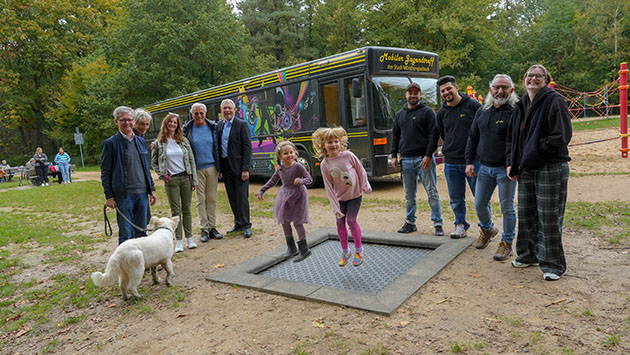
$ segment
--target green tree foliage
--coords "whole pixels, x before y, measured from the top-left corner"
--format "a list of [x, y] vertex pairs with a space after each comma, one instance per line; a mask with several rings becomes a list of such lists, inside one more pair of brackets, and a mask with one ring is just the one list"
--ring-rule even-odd
[[363, 36], [362, 30], [367, 14], [364, 0], [328, 0], [328, 1], [317, 2], [313, 19], [313, 45], [318, 51], [318, 57], [321, 57], [354, 49], [365, 45], [365, 40]]
[[54, 136], [70, 155], [77, 157], [80, 149], [74, 145], [74, 132], [77, 127], [83, 134], [84, 141], [83, 152], [88, 162], [93, 164], [99, 161], [101, 146], [102, 141], [109, 136], [116, 130], [111, 112], [113, 107], [118, 106], [114, 101], [117, 96], [116, 88], [111, 85], [113, 81], [107, 79], [110, 73], [110, 69], [105, 58], [101, 56], [87, 58], [80, 64], [75, 62], [61, 80], [61, 89], [55, 96], [55, 107], [50, 118], [52, 128], [49, 133]]
[[287, 65], [296, 64], [316, 57], [316, 53], [312, 44], [312, 22], [315, 0], [244, 0], [238, 3], [238, 8], [241, 12], [240, 19], [248, 32], [248, 42], [255, 46], [256, 50], [265, 53], [270, 54], [275, 58], [274, 67], [281, 67]]
[[105, 0], [45, 0], [13, 1], [5, 0], [0, 18], [0, 78], [0, 94], [3, 98], [0, 102], [0, 121], [4, 136], [2, 150], [4, 154], [18, 155], [22, 153], [34, 151], [36, 144], [52, 149], [52, 144], [42, 133], [50, 127], [45, 118], [48, 110], [53, 104], [53, 97], [59, 90], [60, 79], [76, 59], [82, 57], [92, 50], [95, 37], [105, 28], [110, 17], [116, 14], [114, 2]]
[[219, 0], [129, 0], [127, 4], [125, 14], [118, 22], [110, 36], [105, 49], [108, 61], [114, 69], [111, 75], [120, 92], [120, 103], [136, 107], [237, 79], [248, 75], [253, 62], [252, 51], [244, 29], [225, 1]]

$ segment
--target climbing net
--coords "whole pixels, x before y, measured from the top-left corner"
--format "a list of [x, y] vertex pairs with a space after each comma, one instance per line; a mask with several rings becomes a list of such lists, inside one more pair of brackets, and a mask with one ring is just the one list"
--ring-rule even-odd
[[608, 119], [614, 108], [620, 108], [620, 104], [611, 104], [609, 100], [611, 96], [619, 93], [620, 85], [620, 78], [594, 91], [588, 92], [576, 90], [554, 82], [554, 88], [566, 101], [572, 119], [578, 121], [584, 125], [604, 127], [616, 132], [611, 134], [610, 138], [599, 139], [585, 142], [573, 143], [570, 145], [577, 145], [594, 143], [618, 139], [620, 131], [619, 121], [615, 119]]

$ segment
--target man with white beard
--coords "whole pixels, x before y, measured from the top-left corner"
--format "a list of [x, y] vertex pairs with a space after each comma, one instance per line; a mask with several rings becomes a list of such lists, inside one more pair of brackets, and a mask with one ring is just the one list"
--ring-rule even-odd
[[506, 174], [506, 152], [505, 148], [509, 125], [518, 97], [514, 92], [514, 85], [512, 79], [507, 74], [497, 74], [490, 83], [490, 89], [483, 107], [479, 108], [472, 123], [466, 149], [466, 174], [470, 177], [475, 175], [474, 161], [480, 160], [475, 189], [475, 209], [480, 222], [480, 237], [472, 244], [478, 249], [484, 249], [499, 231], [493, 226], [489, 202], [494, 192], [496, 186], [498, 186], [501, 209], [503, 216], [503, 235], [494, 259], [500, 261], [506, 260], [512, 253], [512, 243], [515, 235], [516, 217], [514, 202], [516, 187], [516, 181], [512, 181]]

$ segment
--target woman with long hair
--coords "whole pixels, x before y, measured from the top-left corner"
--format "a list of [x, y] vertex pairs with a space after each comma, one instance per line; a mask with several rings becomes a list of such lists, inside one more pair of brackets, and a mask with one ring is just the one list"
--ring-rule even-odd
[[524, 76], [524, 84], [527, 92], [516, 105], [517, 109], [511, 123], [506, 143], [507, 155], [507, 175], [513, 180], [518, 179], [518, 231], [516, 247], [517, 258], [511, 262], [513, 266], [519, 268], [538, 265], [542, 271], [544, 280], [558, 280], [566, 270], [566, 262], [562, 244], [562, 228], [566, 202], [569, 173], [568, 161], [570, 161], [568, 146], [572, 136], [572, 127], [569, 112], [564, 99], [549, 86], [552, 80], [550, 73], [544, 66], [537, 64], [530, 67]]
[[152, 152], [151, 161], [152, 169], [157, 172], [159, 178], [165, 181], [165, 189], [171, 210], [172, 216], [180, 216], [180, 221], [175, 232], [176, 240], [175, 252], [183, 252], [182, 225], [186, 236], [188, 249], [192, 249], [197, 247], [192, 235], [192, 216], [191, 209], [192, 191], [197, 187], [197, 172], [192, 148], [187, 138], [183, 136], [182, 126], [179, 115], [174, 113], [169, 113], [162, 121], [161, 127]]

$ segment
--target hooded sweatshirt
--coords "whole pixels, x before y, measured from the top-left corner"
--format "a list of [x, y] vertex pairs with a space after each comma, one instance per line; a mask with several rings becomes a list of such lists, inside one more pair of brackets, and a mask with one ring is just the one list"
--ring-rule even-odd
[[419, 102], [414, 108], [409, 109], [406, 103], [402, 109], [397, 112], [394, 121], [392, 132], [392, 147], [391, 154], [394, 159], [399, 152], [404, 157], [411, 157], [432, 156], [437, 147], [437, 142], [432, 144], [431, 135], [435, 127], [435, 112], [423, 102]]
[[439, 137], [443, 138], [442, 152], [445, 158], [445, 163], [456, 164], [466, 164], [465, 154], [469, 133], [476, 112], [482, 105], [478, 102], [470, 98], [467, 94], [459, 93], [461, 100], [456, 106], [450, 106], [444, 101], [437, 114], [437, 128], [434, 132], [432, 140], [436, 145]]
[[466, 164], [473, 164], [474, 161], [479, 160], [486, 166], [495, 167], [500, 167], [505, 166], [506, 159], [505, 154], [506, 140], [508, 132], [508, 127], [515, 109], [508, 104], [505, 104], [497, 108], [493, 106], [487, 109], [481, 108], [477, 111], [471, 127], [466, 150]]
[[570, 115], [566, 104], [562, 97], [550, 88], [544, 87], [537, 93], [531, 102], [527, 92], [516, 105], [517, 109], [512, 121], [508, 135], [508, 141], [506, 145], [507, 165], [511, 167], [511, 176], [518, 176], [520, 171], [538, 169], [548, 162], [561, 162], [570, 161], [568, 146], [572, 136], [572, 129]]

